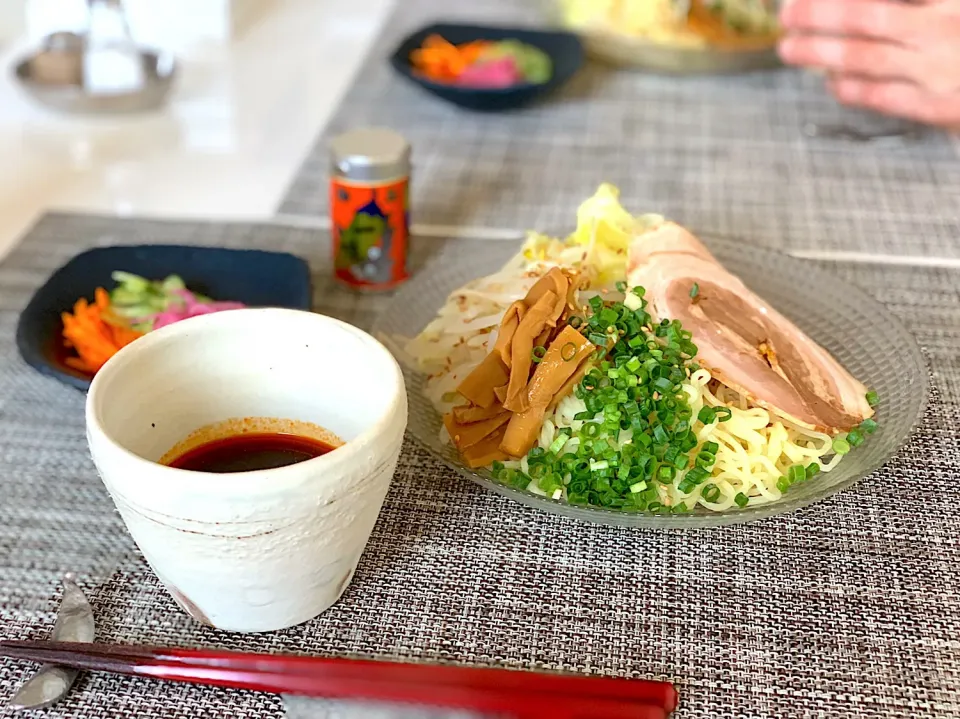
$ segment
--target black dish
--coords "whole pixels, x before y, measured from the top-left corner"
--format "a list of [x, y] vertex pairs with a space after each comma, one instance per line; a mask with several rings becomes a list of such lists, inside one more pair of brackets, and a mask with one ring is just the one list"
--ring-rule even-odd
[[[458, 106], [475, 111], [494, 112], [520, 108], [546, 96], [568, 82], [584, 64], [585, 58], [583, 47], [578, 37], [572, 33], [462, 24], [439, 23], [422, 28], [403, 40], [390, 59], [391, 65], [404, 77], [437, 96]], [[549, 56], [553, 64], [553, 74], [547, 82], [542, 84], [524, 83], [501, 89], [478, 89], [431, 81], [415, 73], [410, 61], [411, 52], [422, 46], [424, 40], [431, 34], [438, 34], [455, 45], [480, 40], [496, 41], [514, 39], [538, 48]]]
[[82, 390], [89, 388], [91, 376], [64, 363], [69, 351], [63, 347], [61, 312], [71, 311], [78, 298], [85, 297], [92, 302], [96, 287], [112, 288], [115, 284], [111, 278], [111, 272], [122, 270], [153, 279], [162, 279], [172, 274], [181, 276], [189, 288], [218, 300], [235, 301], [254, 307], [279, 307], [308, 310], [313, 306], [309, 267], [302, 259], [286, 253], [172, 245], [142, 245], [95, 248], [79, 254], [54, 273], [35, 294], [20, 316], [16, 338], [19, 351], [26, 363], [40, 372]]

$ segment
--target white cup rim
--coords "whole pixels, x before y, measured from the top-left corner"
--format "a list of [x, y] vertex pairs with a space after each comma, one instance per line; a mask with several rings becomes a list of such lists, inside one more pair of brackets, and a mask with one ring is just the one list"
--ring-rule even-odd
[[[379, 436], [389, 430], [398, 405], [406, 400], [403, 375], [395, 359], [386, 347], [369, 334], [349, 324], [328, 316], [303, 310], [279, 308], [243, 308], [189, 318], [148, 333], [125, 347], [108, 360], [93, 378], [88, 392], [85, 410], [86, 429], [117, 453], [136, 465], [150, 466], [153, 471], [163, 471], [168, 481], [175, 483], [194, 483], [201, 476], [205, 482], [220, 482], [240, 492], [252, 489], [268, 478], [272, 490], [286, 483], [295, 484], [302, 480], [305, 471], [330, 468], [353, 461]], [[193, 334], [206, 328], [233, 324], [241, 327], [248, 324], [252, 314], [277, 318], [296, 316], [300, 319], [310, 318], [320, 324], [353, 334], [368, 346], [383, 364], [384, 370], [392, 369], [392, 397], [374, 423], [333, 451], [305, 461], [277, 468], [229, 473], [215, 473], [181, 469], [149, 460], [128, 449], [105, 430], [101, 417], [104, 386], [110, 376], [170, 339], [189, 332]], [[389, 377], [381, 375], [382, 381], [389, 382]]]

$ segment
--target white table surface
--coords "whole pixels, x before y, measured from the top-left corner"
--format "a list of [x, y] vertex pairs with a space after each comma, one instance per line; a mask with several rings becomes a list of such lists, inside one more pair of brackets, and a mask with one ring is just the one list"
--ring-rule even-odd
[[292, 177], [355, 75], [395, 0], [275, 0], [274, 6], [234, 43], [194, 48], [181, 59], [181, 78], [167, 109], [151, 116], [111, 119], [65, 117], [40, 109], [24, 96], [9, 75], [15, 58], [25, 52], [26, 42], [4, 49], [0, 58], [0, 256], [4, 255], [43, 212], [55, 210], [167, 218], [270, 219]]

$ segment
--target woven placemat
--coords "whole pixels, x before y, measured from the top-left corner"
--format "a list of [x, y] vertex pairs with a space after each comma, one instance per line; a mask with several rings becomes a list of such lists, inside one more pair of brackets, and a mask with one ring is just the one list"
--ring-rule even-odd
[[[17, 356], [12, 337], [19, 310], [52, 270], [82, 248], [112, 243], [180, 243], [287, 250], [303, 255], [313, 265], [317, 308], [366, 327], [390, 296], [357, 297], [331, 286], [328, 238], [321, 232], [268, 226], [149, 222], [56, 215], [44, 218], [0, 267], [0, 612], [4, 638], [44, 638], [53, 626], [62, 571], [76, 570], [93, 603], [101, 641], [218, 647], [251, 651], [401, 657], [666, 679], [676, 682], [683, 696], [679, 719], [830, 717], [888, 719], [960, 717], [960, 580], [955, 563], [960, 537], [955, 491], [960, 462], [960, 272], [838, 265], [835, 273], [873, 293], [914, 330], [930, 364], [934, 395], [921, 430], [893, 462], [849, 491], [793, 514], [745, 526], [683, 532], [655, 532], [587, 525], [519, 506], [457, 478], [413, 444], [405, 447], [390, 494], [353, 583], [336, 607], [304, 626], [268, 635], [231, 635], [199, 626], [179, 610], [144, 564], [101, 485], [85, 447], [82, 394], [32, 372]], [[44, 714], [53, 719], [224, 717], [278, 719], [284, 714], [278, 696], [85, 674], [66, 701]], [[0, 697], [9, 696], [30, 669], [23, 663], [1, 660]], [[416, 268], [437, 249], [439, 242], [414, 240]]]
[[466, 112], [433, 97], [394, 74], [386, 61], [403, 35], [440, 17], [532, 25], [542, 21], [536, 2], [497, 0], [451, 3], [440, 0], [403, 0], [335, 116], [303, 164], [280, 209], [281, 214], [328, 215], [328, 138], [344, 129], [386, 124], [402, 132], [413, 143], [415, 168], [411, 203], [414, 223], [454, 226], [552, 230], [568, 228], [576, 208], [602, 181], [618, 184], [632, 210], [662, 212], [700, 231], [748, 238], [755, 243], [782, 249], [960, 257], [960, 156], [948, 137], [931, 131], [908, 143], [868, 144], [805, 137], [803, 126], [847, 124], [864, 130], [888, 122], [841, 107], [824, 92], [820, 77], [787, 70], [736, 77], [659, 77], [591, 65], [558, 95], [543, 104], [520, 112], [490, 115]]

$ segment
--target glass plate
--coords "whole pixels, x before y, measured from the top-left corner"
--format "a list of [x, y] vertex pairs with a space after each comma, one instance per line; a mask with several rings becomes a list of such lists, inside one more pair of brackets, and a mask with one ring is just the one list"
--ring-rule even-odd
[[487, 471], [472, 471], [461, 464], [454, 447], [440, 443], [441, 417], [421, 392], [425, 377], [415, 368], [403, 349], [407, 340], [417, 335], [433, 318], [450, 293], [471, 280], [498, 270], [519, 249], [514, 242], [454, 242], [394, 298], [389, 309], [378, 319], [373, 333], [396, 354], [403, 368], [409, 400], [409, 431], [428, 451], [464, 477], [519, 502], [550, 512], [592, 522], [635, 527], [694, 528], [740, 523], [788, 512], [830, 496], [879, 468], [903, 445], [923, 414], [928, 394], [928, 374], [916, 340], [886, 308], [864, 293], [812, 265], [769, 250], [733, 242], [707, 239], [707, 244], [725, 266], [825, 348], [853, 374], [881, 396], [878, 414], [879, 430], [851, 453], [836, 469], [794, 487], [778, 502], [717, 513], [700, 508], [686, 515], [659, 515], [571, 505], [497, 483]]
[[579, 35], [588, 54], [594, 59], [615, 66], [648, 70], [663, 73], [683, 75], [734, 74], [782, 67], [774, 41], [766, 45], [735, 50], [728, 50], [711, 47], [685, 47], [647, 41], [643, 39], [609, 33], [570, 28], [564, 20], [558, 0], [541, 0], [545, 15], [552, 24]]

